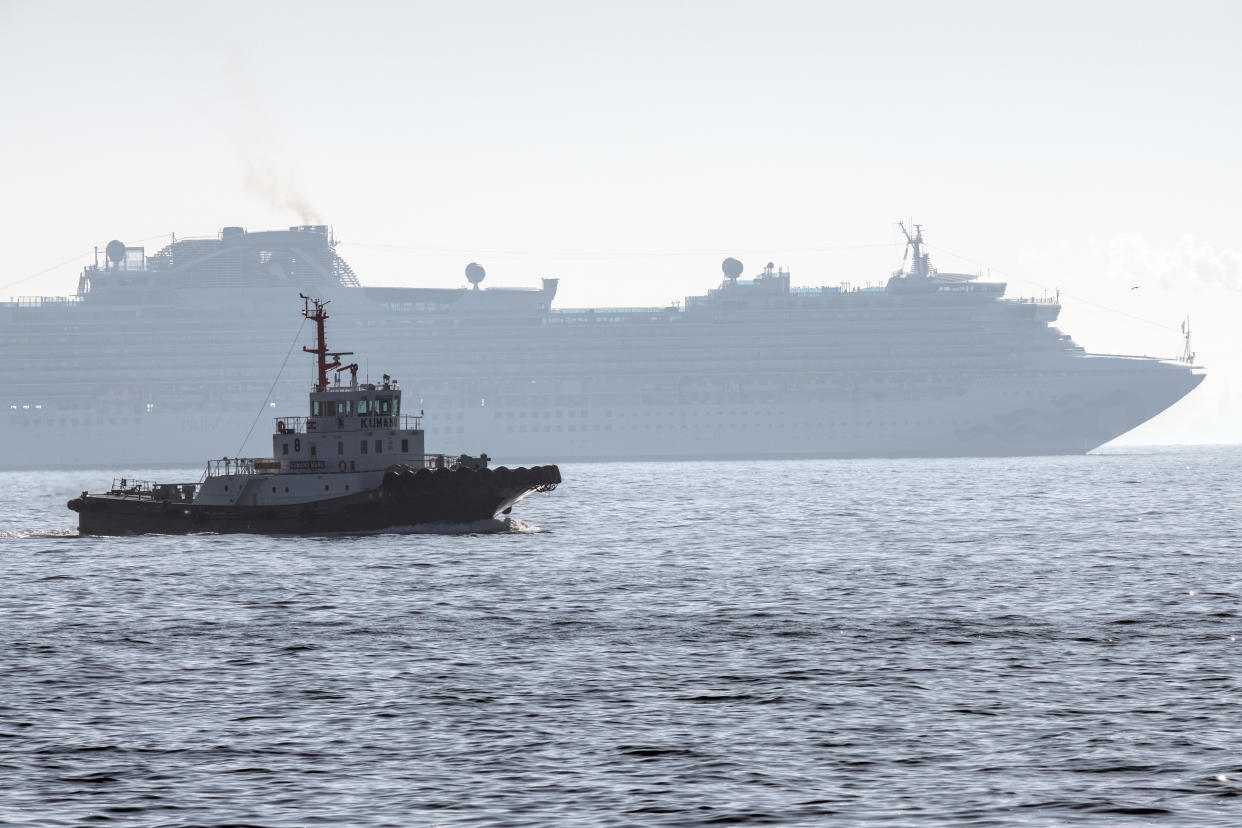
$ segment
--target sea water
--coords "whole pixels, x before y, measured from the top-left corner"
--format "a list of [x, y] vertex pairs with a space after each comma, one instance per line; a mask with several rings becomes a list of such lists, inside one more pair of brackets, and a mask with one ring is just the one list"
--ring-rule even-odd
[[435, 532], [309, 537], [78, 537], [65, 502], [82, 490], [107, 488], [112, 471], [0, 474], [0, 822], [10, 825], [713, 825], [717, 824], [1232, 825], [1242, 824], [1242, 447], [1110, 450], [1086, 457], [567, 465], [560, 489], [518, 503], [511, 520]]

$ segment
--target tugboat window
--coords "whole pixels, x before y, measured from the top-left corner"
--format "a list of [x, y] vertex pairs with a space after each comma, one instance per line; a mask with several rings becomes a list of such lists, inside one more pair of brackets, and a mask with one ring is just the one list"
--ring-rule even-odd
[[338, 442], [337, 447], [338, 451], [338, 455], [343, 455], [343, 442]]
[[322, 406], [320, 401], [316, 400], [312, 401], [312, 405], [311, 407], [313, 416], [320, 416], [322, 413]]
[[317, 444], [311, 442], [310, 447], [310, 456], [317, 456]]
[[408, 453], [409, 450], [408, 445], [408, 439], [403, 439], [401, 442], [401, 453]]
[[375, 453], [377, 454], [382, 453], [382, 440], [375, 440]]
[[286, 442], [282, 444], [282, 453], [287, 456], [289, 452], [289, 444]]
[[362, 440], [360, 444], [360, 453], [366, 454], [368, 449], [368, 444], [366, 440]]

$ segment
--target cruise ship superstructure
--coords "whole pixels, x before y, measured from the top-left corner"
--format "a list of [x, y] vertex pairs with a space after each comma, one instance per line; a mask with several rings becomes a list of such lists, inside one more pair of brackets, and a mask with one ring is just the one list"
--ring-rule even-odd
[[331, 302], [340, 334], [405, 380], [407, 408], [426, 408], [425, 432], [449, 453], [490, 452], [519, 460], [552, 455], [564, 460], [1084, 454], [1158, 414], [1195, 388], [1205, 374], [1192, 360], [1090, 355], [1052, 325], [1061, 310], [1057, 299], [1006, 299], [1005, 284], [934, 270], [917, 226], [908, 231], [910, 264], [881, 287], [791, 287], [790, 274], [770, 264], [748, 280], [736, 259], [726, 259], [720, 287], [663, 308], [553, 308], [558, 280], [546, 278], [538, 289], [482, 288], [483, 268], [467, 268], [468, 288], [365, 287], [340, 256], [329, 228], [317, 225], [261, 233], [230, 226], [211, 238], [175, 240], [152, 255], [114, 240], [101, 261], [84, 269], [73, 297], [20, 299], [0, 305], [0, 340], [6, 351], [1, 468], [193, 465], [202, 457], [254, 453], [263, 440], [254, 423], [305, 395], [306, 379], [292, 365], [277, 377], [272, 369], [309, 338], [280, 311], [300, 292]]

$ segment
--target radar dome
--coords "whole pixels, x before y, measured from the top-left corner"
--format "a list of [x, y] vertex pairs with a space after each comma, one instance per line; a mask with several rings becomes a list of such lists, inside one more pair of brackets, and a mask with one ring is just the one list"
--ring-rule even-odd
[[107, 259], [114, 264], [119, 264], [124, 260], [125, 256], [126, 247], [124, 243], [118, 240], [112, 240], [106, 246], [105, 250]]
[[724, 260], [722, 264], [722, 268], [724, 275], [730, 279], [737, 279], [742, 273], [744, 269], [743, 263], [734, 258], [730, 257]]
[[472, 262], [465, 268], [465, 274], [469, 282], [477, 289], [479, 285], [485, 277], [485, 269], [479, 264]]

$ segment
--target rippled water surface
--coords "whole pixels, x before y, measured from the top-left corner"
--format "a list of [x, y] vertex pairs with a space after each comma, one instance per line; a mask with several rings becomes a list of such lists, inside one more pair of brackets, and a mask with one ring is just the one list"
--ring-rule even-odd
[[709, 825], [713, 824], [1236, 825], [1242, 822], [1241, 448], [1117, 450], [1088, 458], [565, 465], [561, 489], [520, 503], [503, 531], [306, 538], [241, 536], [79, 538], [66, 499], [110, 481], [110, 472], [0, 474], [0, 654], [0, 822], [7, 824], [239, 825]]

